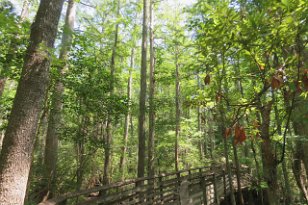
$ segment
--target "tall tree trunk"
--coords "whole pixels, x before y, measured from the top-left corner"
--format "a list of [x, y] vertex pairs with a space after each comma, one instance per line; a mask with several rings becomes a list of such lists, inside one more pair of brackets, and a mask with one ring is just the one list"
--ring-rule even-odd
[[229, 185], [230, 189], [231, 203], [232, 205], [236, 205], [235, 197], [234, 196], [234, 192], [233, 181], [232, 172], [229, 161], [228, 150], [228, 144], [227, 139], [225, 136], [225, 132], [226, 126], [225, 128], [224, 111], [222, 105], [219, 105], [219, 110], [221, 121], [220, 120], [221, 126], [221, 136], [223, 137], [224, 151], [224, 156], [226, 161], [226, 165], [228, 177]]
[[242, 190], [241, 181], [240, 166], [238, 157], [238, 153], [237, 148], [234, 142], [233, 143], [233, 148], [234, 160], [236, 168], [236, 173], [237, 183], [238, 193], [237, 197], [238, 199], [239, 205], [244, 205], [244, 200]]
[[145, 142], [146, 138], [145, 133], [145, 126], [146, 104], [146, 92], [147, 86], [146, 82], [147, 72], [147, 18], [148, 0], [143, 0], [143, 20], [142, 39], [141, 70], [140, 77], [141, 75], [140, 82], [140, 86], [139, 107], [138, 132], [138, 162], [137, 177], [144, 177], [145, 167]]
[[200, 138], [198, 142], [199, 154], [200, 160], [203, 162], [205, 154], [204, 149], [205, 140], [204, 140], [202, 135], [203, 131], [202, 122], [202, 109], [203, 108], [199, 107], [197, 109], [198, 114], [197, 116], [198, 124], [198, 128], [199, 138]]
[[[86, 134], [86, 129], [88, 122], [88, 120], [86, 116], [82, 116], [80, 122], [80, 127], [77, 134], [76, 147], [76, 152], [77, 156], [76, 163], [77, 161], [76, 178], [76, 190], [79, 191], [81, 190], [83, 180], [84, 176], [84, 171], [85, 155], [84, 157], [85, 151], [85, 145], [84, 147]], [[78, 202], [78, 197], [77, 200]]]
[[[198, 146], [199, 150], [199, 155], [200, 159], [203, 163], [204, 159], [205, 153], [204, 145], [206, 144], [206, 142], [203, 137], [202, 132], [203, 134], [203, 127], [205, 126], [202, 126], [202, 107], [200, 106], [198, 106], [197, 111], [198, 130], [199, 136]], [[201, 84], [199, 75], [197, 73], [197, 77], [198, 89], [202, 89], [202, 85]], [[205, 122], [205, 119], [204, 120]]]
[[[112, 148], [111, 150], [112, 144], [112, 140], [113, 136], [112, 129], [112, 106], [110, 105], [109, 107], [107, 119], [107, 123], [106, 130], [107, 132], [105, 144], [105, 150], [104, 155], [105, 153], [104, 162], [104, 168], [102, 184], [105, 185], [109, 184], [111, 180], [111, 176], [109, 174], [113, 172], [111, 172], [112, 162]], [[117, 53], [118, 36], [119, 30], [119, 24], [117, 23], [115, 27], [115, 31], [114, 42], [111, 59], [110, 70], [111, 81], [110, 82], [110, 97], [112, 97], [114, 93], [115, 69], [115, 60]], [[117, 10], [116, 14], [118, 19], [120, 12], [120, 0], [118, 0], [117, 3]]]
[[49, 81], [49, 70], [51, 58], [49, 51], [52, 50], [56, 36], [59, 19], [63, 4], [63, 0], [43, 0], [40, 4], [35, 21], [31, 28], [30, 43], [26, 52], [25, 60], [14, 101], [12, 110], [3, 143], [3, 149], [0, 158], [0, 204], [6, 205], [11, 204], [23, 204], [26, 192], [27, 184], [31, 163], [36, 131], [40, 113], [41, 112]]
[[[298, 120], [294, 120], [293, 122], [294, 130], [296, 135], [301, 136], [301, 138], [295, 140], [295, 144], [293, 160], [293, 172], [298, 186], [301, 192], [307, 203], [308, 203], [308, 176], [307, 169], [305, 166], [305, 161], [307, 156], [305, 156], [305, 151], [307, 154], [307, 142], [305, 142], [305, 139], [300, 139], [306, 137], [308, 132], [307, 127], [303, 121]], [[304, 107], [301, 105], [296, 108], [294, 114], [305, 113], [303, 110]]]
[[[308, 139], [307, 135], [308, 133], [307, 116], [308, 112], [307, 103], [308, 101], [300, 96], [296, 96], [298, 102], [295, 104], [292, 118], [294, 129], [296, 135], [300, 136], [295, 142], [294, 156], [293, 163], [293, 170], [294, 174], [297, 184], [301, 191], [308, 205], [308, 145]], [[304, 40], [298, 35], [296, 39], [296, 49], [297, 63], [298, 75], [304, 72], [305, 67], [307, 64], [307, 58], [308, 54], [305, 48], [304, 44]]]
[[[236, 202], [234, 194], [233, 179], [232, 172], [229, 161], [229, 157], [228, 152], [229, 154], [227, 138], [225, 135], [226, 126], [225, 123], [225, 113], [224, 108], [222, 102], [218, 101], [218, 105], [220, 121], [221, 136], [223, 137], [224, 151], [224, 156], [226, 161], [226, 165], [228, 177], [230, 193], [231, 198], [230, 196], [231, 203], [232, 205], [236, 205]], [[228, 92], [228, 88], [226, 83], [223, 84], [223, 78], [224, 75], [225, 77], [225, 64], [224, 51], [222, 54], [222, 67], [223, 67], [222, 71], [223, 73], [218, 77], [220, 78], [218, 84], [218, 95], [222, 95], [222, 93], [223, 85], [226, 92], [227, 94]]]
[[[208, 136], [204, 136], [207, 137], [209, 137], [209, 150], [210, 158], [213, 159], [214, 159], [215, 142], [215, 134], [213, 126], [213, 121], [214, 123], [216, 119], [215, 118], [212, 111], [208, 111], [207, 123], [208, 131]], [[206, 137], [205, 139], [205, 143], [204, 148], [205, 146], [205, 156], [207, 153], [207, 149], [208, 149], [206, 144]]]
[[[290, 184], [289, 180], [288, 173], [286, 165], [286, 158], [285, 158], [282, 163], [282, 171], [284, 178], [283, 176], [284, 188], [284, 200], [286, 205], [291, 203], [292, 199], [292, 193], [290, 188]], [[272, 90], [272, 98], [275, 104], [274, 105], [274, 110], [276, 125], [277, 129], [277, 133], [280, 135], [282, 135], [282, 133], [281, 120], [280, 120], [278, 108], [276, 102], [276, 98], [274, 90]]]
[[150, 15], [150, 23], [149, 27], [150, 43], [150, 75], [149, 96], [149, 128], [148, 149], [148, 176], [152, 178], [155, 174], [155, 169], [154, 171], [155, 165], [155, 104], [154, 100], [155, 92], [155, 63], [154, 42], [154, 29], [153, 31], [154, 23], [153, 15], [154, 11], [154, 4], [153, 0], [150, 0], [150, 9], [149, 7]]
[[130, 65], [128, 82], [127, 89], [127, 95], [129, 104], [128, 105], [128, 110], [125, 117], [124, 134], [123, 140], [124, 144], [121, 151], [122, 151], [120, 159], [120, 171], [122, 175], [122, 180], [124, 180], [125, 172], [126, 155], [127, 149], [127, 145], [129, 133], [129, 127], [131, 115], [131, 106], [130, 106], [132, 95], [132, 71], [134, 68], [134, 59], [135, 53], [134, 55], [135, 50], [133, 47], [131, 50], [131, 56]]
[[[239, 205], [244, 205], [244, 200], [242, 192], [241, 183], [240, 165], [239, 163], [237, 146], [236, 145], [234, 140], [232, 143], [234, 161], [236, 169], [235, 171], [237, 182], [237, 195], [236, 195], [238, 200], [237, 201]], [[224, 86], [224, 90], [225, 94], [227, 97], [228, 99], [229, 93], [229, 87], [228, 82], [226, 78], [223, 78], [224, 82], [223, 81]], [[222, 72], [222, 76], [226, 76], [226, 72], [224, 55], [223, 53], [222, 58], [223, 67]], [[237, 72], [238, 69], [236, 69], [236, 71], [238, 76], [239, 76], [239, 72]], [[239, 80], [239, 88], [242, 88], [240, 87], [240, 83], [241, 83]], [[228, 105], [227, 104], [227, 109], [229, 109]], [[242, 89], [241, 89], [241, 93], [243, 93]], [[227, 137], [226, 135], [225, 138]]]
[[60, 53], [59, 59], [62, 65], [58, 67], [58, 72], [60, 77], [56, 81], [54, 87], [49, 117], [45, 147], [44, 165], [45, 167], [45, 178], [48, 179], [47, 192], [47, 196], [44, 198], [47, 199], [54, 196], [53, 195], [56, 190], [56, 169], [58, 150], [58, 141], [61, 130], [61, 126], [62, 118], [61, 114], [63, 105], [62, 101], [64, 88], [61, 77], [64, 73], [68, 66], [68, 55], [72, 42], [72, 37], [74, 26], [76, 11], [76, 6], [73, 0], [69, 0], [68, 6], [67, 8], [65, 21], [64, 30], [62, 38], [62, 47]]
[[176, 75], [176, 127], [175, 146], [175, 170], [176, 172], [179, 171], [179, 142], [181, 126], [180, 123], [181, 113], [180, 94], [180, 79], [179, 66], [178, 59], [178, 55], [177, 52], [175, 57]]
[[263, 172], [264, 178], [267, 183], [268, 187], [266, 190], [266, 200], [269, 205], [277, 205], [278, 203], [278, 193], [277, 191], [279, 187], [278, 188], [277, 175], [277, 161], [274, 149], [271, 142], [269, 130], [270, 122], [270, 115], [272, 106], [272, 102], [267, 104], [259, 108], [261, 113], [262, 120], [261, 127], [261, 137], [263, 141], [262, 140], [261, 147], [262, 154], [263, 168]]

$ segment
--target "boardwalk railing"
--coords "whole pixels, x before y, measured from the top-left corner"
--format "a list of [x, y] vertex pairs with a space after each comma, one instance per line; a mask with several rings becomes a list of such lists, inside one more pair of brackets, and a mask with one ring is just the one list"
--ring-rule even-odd
[[[116, 183], [106, 186], [102, 186], [80, 191], [75, 193], [68, 193], [63, 195], [40, 203], [39, 205], [52, 205], [63, 204], [90, 205], [94, 204], [109, 205], [135, 205], [142, 204], [147, 205], [160, 204], [181, 205], [179, 204], [192, 205], [205, 205], [218, 204], [225, 196], [229, 194], [229, 183], [226, 171], [224, 166], [211, 166], [179, 171], [174, 173], [164, 174], [150, 178], [150, 177], [134, 179]], [[93, 197], [93, 193], [97, 193], [97, 196]], [[233, 173], [233, 179], [235, 176]]]

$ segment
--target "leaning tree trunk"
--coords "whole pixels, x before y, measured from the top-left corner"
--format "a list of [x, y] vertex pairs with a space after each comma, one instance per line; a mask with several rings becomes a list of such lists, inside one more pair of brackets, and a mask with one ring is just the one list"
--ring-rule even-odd
[[61, 48], [59, 59], [62, 64], [58, 67], [58, 71], [60, 78], [56, 79], [54, 87], [49, 117], [45, 147], [44, 165], [45, 169], [45, 178], [48, 179], [47, 192], [46, 196], [43, 198], [46, 199], [52, 197], [56, 189], [56, 169], [58, 149], [58, 142], [60, 131], [62, 119], [61, 114], [63, 105], [62, 101], [64, 88], [61, 77], [64, 73], [67, 68], [68, 55], [72, 42], [72, 37], [74, 26], [75, 17], [76, 11], [76, 6], [73, 0], [69, 0], [66, 15], [63, 35], [62, 38], [62, 50]]
[[147, 18], [148, 0], [143, 0], [143, 20], [142, 41], [142, 49], [141, 64], [141, 68], [140, 73], [141, 71], [140, 86], [139, 107], [138, 133], [138, 162], [137, 177], [144, 177], [145, 167], [145, 125], [146, 103], [146, 91], [147, 83], [146, 85], [147, 69]]
[[51, 58], [50, 51], [53, 47], [56, 36], [59, 19], [63, 4], [63, 0], [43, 0], [40, 4], [35, 21], [31, 28], [30, 43], [26, 52], [25, 60], [14, 101], [12, 110], [3, 143], [3, 149], [0, 158], [0, 204], [4, 205], [13, 204], [23, 204], [27, 186], [27, 182], [29, 174], [36, 131], [40, 113], [41, 112], [49, 81], [49, 70]]

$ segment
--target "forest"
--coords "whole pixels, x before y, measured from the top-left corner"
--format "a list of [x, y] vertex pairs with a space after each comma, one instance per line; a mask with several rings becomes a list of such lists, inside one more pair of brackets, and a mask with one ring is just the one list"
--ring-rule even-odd
[[[230, 195], [226, 205], [304, 205], [308, 202], [308, 0], [40, 0], [0, 0], [0, 205], [33, 205], [67, 193], [74, 193], [94, 187], [104, 187], [131, 179], [161, 176], [165, 174], [202, 167], [224, 166], [229, 182]], [[251, 176], [251, 183], [245, 193], [241, 186], [240, 172], [244, 170]], [[246, 201], [246, 192], [255, 193], [255, 198]], [[100, 191], [98, 195], [105, 197], [109, 195]], [[234, 183], [230, 180], [234, 173], [236, 179]], [[161, 203], [147, 203], [145, 199], [143, 204], [165, 204]], [[67, 204], [77, 204], [79, 199]]]

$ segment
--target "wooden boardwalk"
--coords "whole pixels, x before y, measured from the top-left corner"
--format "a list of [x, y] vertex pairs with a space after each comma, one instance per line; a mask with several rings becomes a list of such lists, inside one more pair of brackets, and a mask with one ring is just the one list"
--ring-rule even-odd
[[[97, 204], [106, 205], [137, 205], [141, 204], [148, 205], [208, 205], [217, 204], [226, 197], [229, 193], [230, 188], [225, 166], [212, 166], [210, 167], [195, 168], [172, 173], [164, 174], [150, 178], [139, 178], [111, 184], [107, 186], [101, 186], [73, 193], [68, 193], [38, 204], [41, 205], [52, 205], [63, 204], [86, 205], [93, 205]], [[241, 180], [242, 188], [250, 185], [250, 179], [247, 168], [241, 171]], [[236, 178], [233, 168], [232, 175], [232, 183], [235, 190], [236, 190]], [[97, 196], [93, 197], [96, 192]]]

